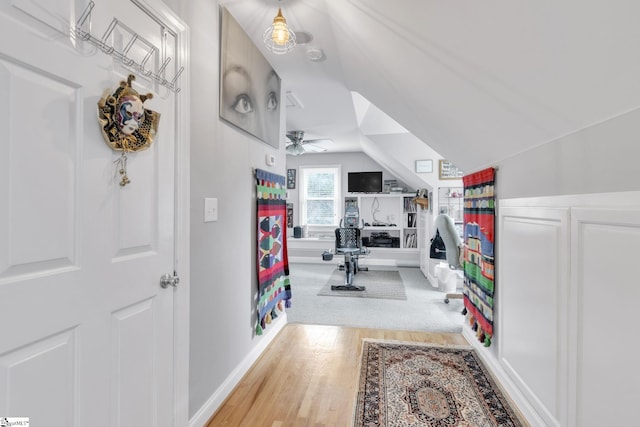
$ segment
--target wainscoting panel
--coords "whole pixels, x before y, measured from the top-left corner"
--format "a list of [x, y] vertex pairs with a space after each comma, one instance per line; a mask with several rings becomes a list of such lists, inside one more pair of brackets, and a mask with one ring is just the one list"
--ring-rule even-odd
[[636, 405], [640, 400], [640, 367], [637, 363], [636, 303], [640, 298], [640, 287], [634, 270], [638, 256], [637, 243], [640, 239], [640, 191], [590, 194], [499, 200], [496, 257], [496, 318], [493, 345], [487, 349], [478, 343], [471, 328], [463, 327], [464, 333], [532, 426], [593, 427], [607, 425], [637, 425]]
[[571, 229], [572, 271], [571, 292], [573, 296], [571, 310], [570, 382], [571, 412], [570, 426], [638, 425], [637, 405], [640, 400], [640, 366], [637, 362], [637, 307], [640, 300], [640, 287], [636, 268], [638, 261], [638, 243], [640, 239], [640, 209], [613, 209], [577, 208], [572, 210]]
[[497, 255], [499, 259], [498, 293], [496, 297], [499, 327], [497, 331], [500, 361], [506, 373], [550, 426], [564, 425], [565, 412], [561, 409], [566, 401], [566, 371], [563, 367], [567, 361], [566, 336], [559, 331], [566, 331], [566, 285], [568, 278], [568, 228], [569, 208], [502, 208], [499, 215], [499, 243]]

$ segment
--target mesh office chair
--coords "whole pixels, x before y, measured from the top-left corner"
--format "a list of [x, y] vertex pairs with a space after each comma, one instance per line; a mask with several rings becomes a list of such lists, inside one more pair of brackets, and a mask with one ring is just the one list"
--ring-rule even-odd
[[369, 268], [359, 266], [359, 256], [364, 255], [369, 253], [368, 248], [362, 246], [360, 228], [344, 228], [342, 227], [335, 230], [336, 241], [335, 244], [335, 254], [344, 254], [344, 264], [339, 266], [345, 270], [345, 281], [344, 285], [332, 285], [332, 290], [350, 290], [361, 291], [365, 290], [365, 286], [359, 286], [353, 285], [353, 279], [355, 274], [359, 271], [365, 271]]
[[[343, 221], [340, 222], [340, 227], [335, 229], [335, 244], [334, 253], [338, 255], [344, 255], [344, 264], [340, 264], [339, 268], [345, 270], [345, 283], [342, 285], [332, 285], [331, 289], [336, 290], [364, 291], [366, 287], [353, 285], [353, 280], [358, 271], [365, 271], [369, 268], [359, 266], [359, 256], [368, 254], [370, 250], [362, 245], [361, 230], [358, 226], [359, 215], [357, 207], [350, 206], [346, 208], [344, 222], [345, 226], [343, 226]], [[322, 259], [328, 261], [333, 258], [333, 254], [325, 252]]]

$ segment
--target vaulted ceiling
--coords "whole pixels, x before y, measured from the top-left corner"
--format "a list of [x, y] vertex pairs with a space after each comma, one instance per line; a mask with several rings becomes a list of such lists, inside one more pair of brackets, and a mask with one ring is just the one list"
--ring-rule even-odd
[[[640, 2], [629, 0], [566, 0], [561, 2], [545, 0], [485, 0], [481, 1], [431, 0], [231, 0], [221, 2], [240, 23], [281, 76], [295, 106], [287, 108], [287, 130], [303, 129], [309, 137], [333, 139], [332, 151], [356, 151], [361, 149], [361, 140], [383, 135], [407, 132], [464, 170], [475, 170], [636, 108], [640, 105], [640, 56], [637, 51], [640, 40]], [[264, 48], [261, 40], [263, 31], [271, 22], [279, 6], [293, 31], [308, 33], [311, 39], [286, 55], [275, 55]], [[354, 99], [368, 101], [394, 120], [375, 120], [370, 116], [366, 126]], [[309, 58], [321, 48], [325, 55], [317, 62]]]

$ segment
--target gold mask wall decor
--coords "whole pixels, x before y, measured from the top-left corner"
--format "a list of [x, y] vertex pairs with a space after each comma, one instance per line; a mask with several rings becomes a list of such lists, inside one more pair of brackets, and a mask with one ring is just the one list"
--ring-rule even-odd
[[120, 186], [124, 186], [130, 182], [126, 172], [127, 153], [140, 151], [150, 147], [156, 134], [160, 118], [160, 114], [144, 107], [144, 102], [154, 96], [150, 93], [142, 95], [132, 88], [131, 82], [135, 79], [135, 75], [129, 75], [126, 81], [122, 81], [112, 94], [109, 88], [98, 102], [98, 116], [101, 127], [102, 134], [106, 143], [115, 151], [122, 151], [122, 155], [116, 162], [116, 168], [121, 177]]

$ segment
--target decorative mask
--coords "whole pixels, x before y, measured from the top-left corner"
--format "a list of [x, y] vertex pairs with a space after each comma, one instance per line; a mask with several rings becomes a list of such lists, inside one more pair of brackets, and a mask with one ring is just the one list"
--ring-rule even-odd
[[152, 94], [141, 95], [131, 87], [131, 82], [135, 79], [135, 75], [129, 75], [127, 81], [121, 81], [119, 87], [110, 95], [108, 91], [99, 101], [98, 106], [99, 120], [101, 124], [102, 132], [105, 141], [112, 149], [117, 151], [134, 152], [144, 150], [150, 146], [157, 131], [160, 117], [159, 113], [144, 108], [144, 102], [148, 99], [152, 99]]
[[145, 101], [154, 97], [151, 93], [141, 95], [131, 87], [131, 82], [135, 79], [135, 75], [129, 75], [127, 81], [121, 81], [119, 87], [111, 94], [109, 88], [98, 102], [98, 116], [103, 136], [106, 142], [113, 150], [122, 151], [122, 155], [116, 162], [118, 171], [122, 178], [119, 185], [124, 186], [130, 182], [126, 170], [127, 157], [126, 153], [139, 151], [149, 148], [157, 131], [160, 114], [144, 107]]

